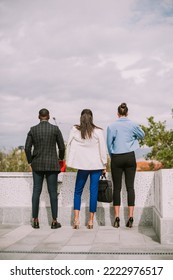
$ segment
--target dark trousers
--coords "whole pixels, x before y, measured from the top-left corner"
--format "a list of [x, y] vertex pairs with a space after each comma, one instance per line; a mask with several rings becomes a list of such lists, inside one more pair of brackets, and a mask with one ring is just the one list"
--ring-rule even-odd
[[88, 176], [90, 176], [90, 196], [89, 211], [92, 212], [96, 212], [97, 205], [98, 187], [99, 179], [102, 173], [102, 170], [78, 170], [76, 179], [74, 197], [74, 210], [80, 210], [81, 204], [81, 198], [85, 184], [87, 180]]
[[125, 181], [127, 193], [128, 206], [134, 206], [135, 204], [135, 196], [134, 183], [136, 171], [136, 160], [134, 152], [128, 152], [130, 153], [118, 154], [112, 154], [111, 157], [111, 169], [113, 184], [113, 206], [117, 206], [121, 205], [121, 194], [122, 182], [122, 178], [123, 172], [125, 175]]
[[46, 177], [48, 191], [49, 193], [51, 208], [52, 214], [52, 218], [55, 219], [57, 218], [58, 206], [57, 186], [58, 174], [58, 172], [56, 171], [33, 171], [33, 186], [32, 205], [32, 214], [33, 218], [38, 218], [39, 206], [40, 196], [42, 189], [44, 177]]

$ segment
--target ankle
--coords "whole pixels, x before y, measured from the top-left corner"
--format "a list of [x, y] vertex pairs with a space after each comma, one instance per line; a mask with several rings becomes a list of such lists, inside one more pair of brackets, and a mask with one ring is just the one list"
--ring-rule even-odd
[[73, 221], [74, 225], [79, 225], [80, 224], [79, 219], [74, 219], [74, 223]]

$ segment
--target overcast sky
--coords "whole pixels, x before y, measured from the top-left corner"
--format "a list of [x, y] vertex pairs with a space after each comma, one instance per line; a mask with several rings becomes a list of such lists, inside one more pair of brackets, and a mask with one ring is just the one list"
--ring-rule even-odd
[[79, 122], [81, 110], [88, 107], [93, 111], [95, 124], [102, 126], [106, 130], [107, 125], [115, 120], [118, 105], [122, 102], [126, 102], [129, 108], [129, 118], [141, 124], [147, 125], [147, 118], [153, 115], [157, 121], [166, 121], [169, 129], [173, 127], [173, 120], [171, 116], [171, 110], [173, 106], [173, 0], [25, 0], [0, 0], [0, 148], [11, 148], [24, 145], [27, 133], [32, 125], [38, 124], [38, 110], [44, 107], [50, 110], [51, 117], [50, 122], [54, 123], [53, 118], [54, 116], [66, 140], [72, 125]]

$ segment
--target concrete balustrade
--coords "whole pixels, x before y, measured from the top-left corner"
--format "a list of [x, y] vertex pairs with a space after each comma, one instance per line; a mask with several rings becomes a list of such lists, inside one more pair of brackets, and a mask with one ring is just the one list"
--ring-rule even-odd
[[[137, 226], [143, 225], [148, 226], [153, 226], [162, 243], [173, 243], [173, 169], [165, 169], [157, 171], [139, 172], [136, 173], [135, 186], [136, 200], [134, 220], [134, 225]], [[32, 178], [32, 173], [8, 173], [0, 173], [0, 223], [27, 224], [31, 222]], [[73, 197], [76, 174], [77, 173], [70, 172], [59, 174], [58, 181], [58, 188], [60, 191], [58, 198], [59, 211], [58, 218], [62, 225], [71, 225], [73, 218]], [[95, 216], [95, 223], [99, 225], [112, 225], [114, 220], [113, 208], [112, 203], [104, 203], [98, 202], [97, 212]], [[51, 218], [50, 203], [46, 183], [45, 181], [40, 199], [40, 207], [39, 216], [40, 224], [46, 224], [51, 222]], [[89, 180], [88, 180], [82, 196], [81, 213], [80, 219], [81, 225], [86, 224], [88, 217], [89, 191]], [[121, 222], [121, 226], [124, 226], [127, 220], [127, 200], [125, 184], [123, 179], [122, 189]], [[109, 173], [107, 178], [111, 179], [111, 175]]]
[[155, 173], [154, 194], [154, 198], [153, 219], [153, 227], [155, 230], [160, 239], [160, 242], [164, 244], [173, 244], [173, 169], [161, 169]]

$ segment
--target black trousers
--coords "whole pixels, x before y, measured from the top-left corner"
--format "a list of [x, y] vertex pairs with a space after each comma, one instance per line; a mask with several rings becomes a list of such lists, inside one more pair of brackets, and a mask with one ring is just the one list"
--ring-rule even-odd
[[135, 196], [134, 183], [136, 171], [136, 162], [135, 153], [133, 152], [128, 152], [130, 153], [118, 154], [112, 154], [111, 157], [111, 169], [113, 184], [113, 205], [116, 206], [120, 206], [121, 204], [121, 194], [122, 182], [122, 178], [123, 172], [125, 175], [125, 181], [127, 193], [128, 206], [134, 206], [135, 204]]
[[57, 185], [58, 177], [58, 172], [56, 171], [33, 171], [33, 185], [32, 204], [32, 214], [33, 218], [38, 218], [39, 207], [40, 197], [42, 190], [43, 183], [44, 177], [46, 177], [48, 192], [49, 192], [50, 202], [51, 206], [52, 218], [55, 219], [57, 218], [58, 206]]

